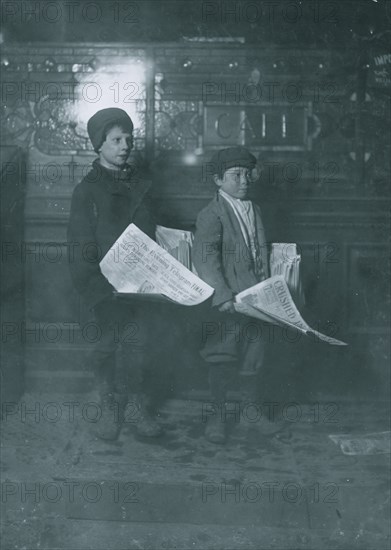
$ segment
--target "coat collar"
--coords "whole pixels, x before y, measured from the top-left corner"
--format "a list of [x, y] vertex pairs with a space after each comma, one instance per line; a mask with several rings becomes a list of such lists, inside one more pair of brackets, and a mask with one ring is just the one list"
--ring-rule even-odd
[[100, 164], [99, 159], [96, 159], [93, 163], [92, 169], [89, 173], [86, 178], [91, 183], [102, 185], [113, 195], [121, 195], [135, 199], [138, 197], [142, 198], [148, 191], [151, 185], [151, 181], [140, 178], [137, 168], [135, 166], [127, 164], [124, 170], [118, 171], [111, 170], [104, 167]]

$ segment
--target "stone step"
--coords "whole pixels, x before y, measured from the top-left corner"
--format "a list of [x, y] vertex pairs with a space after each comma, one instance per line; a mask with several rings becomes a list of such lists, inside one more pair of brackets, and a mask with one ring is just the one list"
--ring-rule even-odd
[[86, 550], [270, 550], [389, 550], [391, 540], [381, 533], [363, 532], [359, 529], [351, 531], [340, 531], [336, 525], [333, 529], [293, 529], [285, 526], [278, 528], [264, 526], [260, 517], [256, 525], [243, 527], [224, 525], [207, 525], [147, 523], [126, 523], [88, 520], [82, 521], [63, 518], [49, 519], [42, 517], [27, 522], [15, 521], [8, 525], [3, 538], [4, 549], [18, 548], [28, 548], [28, 550], [67, 550], [71, 549]]

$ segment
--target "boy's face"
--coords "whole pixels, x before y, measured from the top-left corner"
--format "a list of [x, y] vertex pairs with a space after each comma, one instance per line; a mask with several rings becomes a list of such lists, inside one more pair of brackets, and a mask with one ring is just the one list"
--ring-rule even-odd
[[235, 198], [245, 200], [248, 196], [249, 190], [251, 183], [251, 169], [244, 167], [232, 167], [225, 171], [221, 180], [216, 174], [215, 177], [215, 183], [225, 192]]
[[125, 165], [128, 157], [133, 145], [133, 135], [123, 130], [121, 127], [116, 126], [108, 131], [106, 138], [99, 151], [100, 162], [104, 167], [115, 170], [122, 169]]

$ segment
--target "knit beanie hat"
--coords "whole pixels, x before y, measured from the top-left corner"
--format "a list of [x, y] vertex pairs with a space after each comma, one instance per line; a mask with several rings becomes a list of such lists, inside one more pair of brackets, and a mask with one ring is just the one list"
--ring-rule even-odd
[[99, 150], [102, 144], [105, 140], [107, 127], [118, 124], [121, 128], [125, 129], [131, 134], [133, 130], [133, 123], [130, 117], [124, 110], [117, 108], [106, 108], [97, 112], [88, 120], [87, 127], [88, 134], [94, 149], [98, 153]]

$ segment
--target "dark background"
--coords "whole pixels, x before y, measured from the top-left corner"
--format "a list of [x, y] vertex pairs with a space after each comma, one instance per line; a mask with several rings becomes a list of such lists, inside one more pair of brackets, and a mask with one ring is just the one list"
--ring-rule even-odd
[[[86, 357], [91, 347], [82, 331], [89, 318], [71, 285], [67, 265], [65, 233], [72, 191], [95, 156], [86, 136], [86, 121], [98, 109], [114, 105], [129, 110], [136, 123], [134, 162], [153, 179], [153, 195], [159, 222], [170, 227], [193, 228], [198, 211], [211, 199], [214, 189], [207, 176], [207, 163], [214, 149], [243, 142], [259, 157], [263, 172], [253, 196], [261, 204], [269, 241], [297, 243], [302, 254], [302, 274], [307, 303], [302, 315], [313, 327], [350, 343], [347, 349], [307, 341], [289, 342], [278, 330], [270, 346], [264, 375], [266, 396], [297, 399], [332, 397], [387, 399], [389, 387], [389, 297], [390, 61], [389, 53], [390, 1], [325, 1], [227, 2], [170, 1], [116, 2], [74, 2], [74, 13], [62, 2], [4, 2], [2, 6], [2, 83], [1, 142], [2, 194], [3, 392], [10, 398], [25, 390], [86, 391], [93, 381]], [[168, 375], [171, 395], [200, 396], [206, 392], [205, 376], [197, 353], [204, 314], [202, 309], [170, 308], [160, 312], [168, 333], [154, 344], [162, 346], [162, 372]], [[261, 122], [264, 115], [267, 125], [263, 136]], [[96, 102], [95, 90], [103, 92]]]

